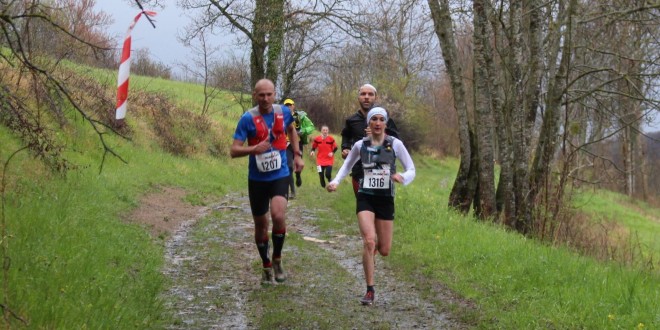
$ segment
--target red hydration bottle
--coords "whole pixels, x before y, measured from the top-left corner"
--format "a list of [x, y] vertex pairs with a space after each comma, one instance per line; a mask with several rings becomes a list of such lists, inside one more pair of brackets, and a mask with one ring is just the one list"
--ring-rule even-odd
[[287, 145], [286, 137], [285, 134], [286, 134], [284, 126], [284, 115], [281, 113], [275, 113], [274, 121], [272, 127], [271, 131], [273, 135], [273, 139], [271, 143], [274, 148], [278, 150], [285, 150]]

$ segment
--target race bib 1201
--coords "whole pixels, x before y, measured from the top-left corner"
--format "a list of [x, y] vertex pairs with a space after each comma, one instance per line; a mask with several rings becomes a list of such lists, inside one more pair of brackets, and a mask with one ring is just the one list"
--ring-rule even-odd
[[390, 169], [372, 169], [370, 170], [365, 170], [363, 182], [363, 188], [374, 189], [390, 189]]
[[256, 163], [257, 167], [260, 172], [267, 172], [274, 171], [280, 169], [282, 162], [280, 152], [275, 150], [256, 155]]

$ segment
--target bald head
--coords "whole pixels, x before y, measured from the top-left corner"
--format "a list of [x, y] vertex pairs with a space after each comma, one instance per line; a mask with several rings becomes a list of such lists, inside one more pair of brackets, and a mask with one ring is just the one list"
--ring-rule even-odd
[[255, 85], [255, 91], [259, 90], [260, 89], [270, 89], [274, 90], [274, 83], [269, 79], [264, 78], [257, 81], [257, 82]]
[[271, 111], [274, 102], [275, 96], [275, 89], [274, 84], [271, 80], [267, 79], [260, 79], [255, 85], [253, 93], [253, 97], [257, 104], [261, 113], [267, 113]]

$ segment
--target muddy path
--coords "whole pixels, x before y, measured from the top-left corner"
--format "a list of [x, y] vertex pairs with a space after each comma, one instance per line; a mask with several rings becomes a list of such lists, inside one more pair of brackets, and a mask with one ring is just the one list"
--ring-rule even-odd
[[[359, 236], [321, 234], [315, 223], [316, 212], [329, 210], [310, 210], [295, 200], [290, 201], [287, 222], [288, 232], [283, 253], [283, 263], [289, 279], [284, 283], [264, 286], [260, 284], [260, 262], [253, 240], [252, 221], [247, 196], [239, 194], [225, 196], [221, 201], [205, 207], [192, 207], [181, 202], [182, 191], [170, 188], [147, 197], [138, 210], [134, 218], [151, 225], [155, 234], [169, 231], [163, 272], [169, 281], [169, 288], [162, 296], [169, 317], [174, 321], [164, 327], [168, 329], [258, 329], [262, 328], [303, 329], [462, 329], [470, 328], [447, 312], [448, 301], [457, 299], [436, 285], [418, 289], [415, 284], [399, 278], [386, 260], [378, 257], [376, 274], [377, 288], [376, 300], [373, 306], [361, 306], [358, 301], [365, 289], [361, 261], [361, 241]], [[157, 228], [165, 216], [168, 228]]]

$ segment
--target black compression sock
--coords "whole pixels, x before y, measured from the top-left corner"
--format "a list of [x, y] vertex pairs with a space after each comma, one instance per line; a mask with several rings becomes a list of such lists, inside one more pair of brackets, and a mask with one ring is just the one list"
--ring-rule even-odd
[[268, 256], [269, 246], [269, 244], [268, 237], [266, 237], [265, 241], [259, 242], [256, 243], [260, 257], [261, 257], [262, 261], [264, 267], [269, 267], [271, 263], [271, 262]]
[[272, 235], [273, 245], [274, 249], [273, 252], [273, 257], [274, 259], [282, 257], [281, 256], [281, 252], [284, 244], [286, 231], [284, 230], [283, 230], [279, 232], [273, 232]]

